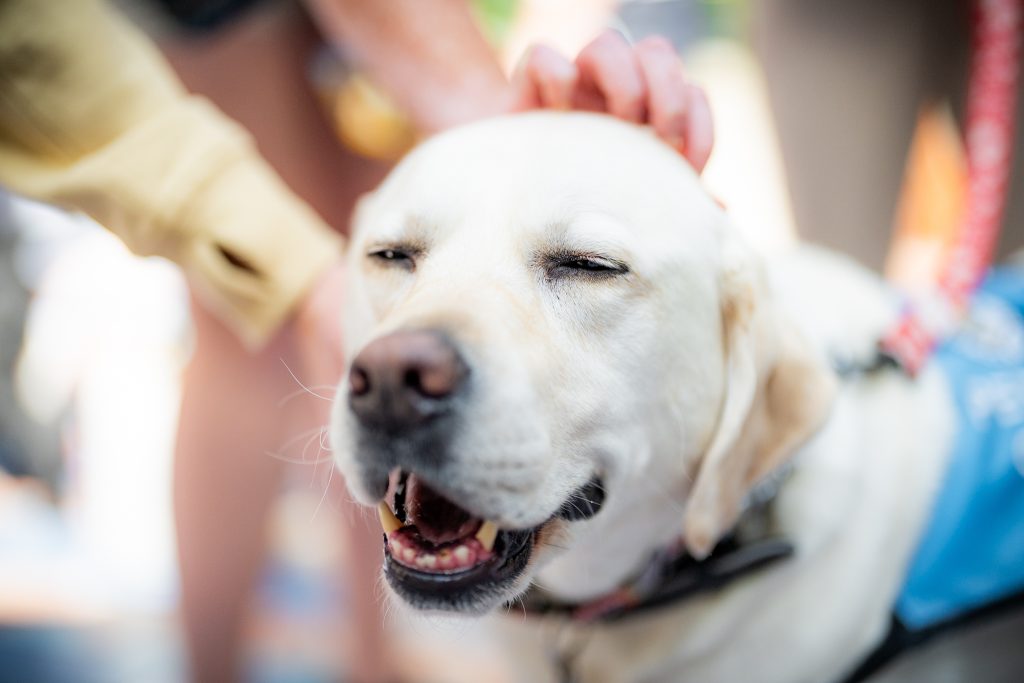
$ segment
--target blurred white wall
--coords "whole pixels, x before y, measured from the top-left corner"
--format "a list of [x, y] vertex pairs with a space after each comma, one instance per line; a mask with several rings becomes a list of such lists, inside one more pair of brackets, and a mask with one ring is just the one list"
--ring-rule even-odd
[[[167, 611], [174, 606], [177, 588], [170, 496], [170, 466], [179, 397], [179, 377], [186, 355], [189, 324], [186, 289], [177, 269], [162, 260], [135, 258], [110, 234], [90, 221], [35, 204], [15, 199], [12, 214], [22, 236], [22, 248], [17, 256], [22, 276], [35, 293], [25, 331], [25, 340], [16, 374], [17, 389], [30, 414], [62, 430], [67, 461], [60, 508], [48, 510], [40, 500], [0, 509], [0, 529], [18, 515], [25, 533], [21, 547], [8, 535], [0, 545], [0, 581], [6, 595], [64, 595], [66, 611], [96, 616]], [[5, 606], [0, 594], [0, 616]]]

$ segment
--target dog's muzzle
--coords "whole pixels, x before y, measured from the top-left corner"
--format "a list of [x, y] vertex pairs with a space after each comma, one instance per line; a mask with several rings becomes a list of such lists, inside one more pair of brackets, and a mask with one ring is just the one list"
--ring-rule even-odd
[[381, 499], [386, 492], [390, 473], [397, 468], [428, 473], [439, 478], [451, 458], [450, 451], [453, 438], [458, 428], [470, 390], [469, 384], [470, 370], [458, 349], [446, 334], [438, 330], [415, 329], [396, 331], [371, 341], [354, 359], [349, 374], [347, 403], [354, 425], [360, 478], [371, 494]]
[[455, 344], [443, 332], [432, 330], [400, 330], [371, 341], [354, 359], [349, 374], [348, 406], [357, 424], [360, 474], [366, 487], [381, 499], [378, 509], [385, 536], [385, 575], [392, 588], [411, 605], [425, 609], [482, 612], [512, 597], [537, 545], [543, 540], [548, 526], [557, 520], [574, 521], [591, 517], [599, 511], [605, 494], [597, 477], [566, 500], [545, 523], [526, 529], [504, 528], [455, 502], [459, 497], [445, 490], [450, 445], [460, 418], [460, 410], [470, 393], [470, 369]]
[[415, 474], [399, 470], [392, 474], [387, 499], [379, 503], [378, 510], [384, 533], [385, 555], [385, 575], [391, 587], [411, 605], [425, 609], [442, 609], [466, 612], [484, 612], [499, 602], [511, 599], [536, 547], [541, 543], [549, 526], [557, 520], [576, 521], [589, 518], [599, 511], [605, 497], [601, 479], [595, 477], [566, 500], [557, 513], [540, 525], [525, 529], [504, 529], [494, 522], [477, 517], [440, 493]]

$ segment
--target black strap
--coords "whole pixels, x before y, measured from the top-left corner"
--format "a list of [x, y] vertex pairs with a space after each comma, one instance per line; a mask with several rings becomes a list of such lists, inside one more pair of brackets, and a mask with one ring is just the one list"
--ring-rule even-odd
[[[613, 621], [670, 605], [698, 594], [720, 590], [734, 581], [792, 555], [795, 549], [789, 541], [777, 538], [769, 538], [743, 543], [730, 536], [720, 542], [705, 560], [697, 560], [683, 550], [667, 561], [662, 561], [657, 579], [652, 589], [637, 597], [637, 601], [627, 606], [601, 614], [597, 621]], [[580, 610], [581, 604], [559, 602], [548, 597], [538, 587], [532, 587], [524, 597], [522, 604], [528, 614], [542, 615], [557, 614], [572, 616]]]
[[744, 544], [739, 543], [731, 536], [717, 546], [709, 557], [698, 561], [688, 554], [682, 556], [668, 567], [663, 582], [656, 591], [630, 610], [609, 615], [609, 619], [618, 619], [631, 614], [642, 613], [653, 609], [667, 606], [695, 595], [720, 590], [736, 580], [793, 555], [794, 547], [790, 542], [775, 537]]
[[910, 374], [897, 358], [879, 347], [874, 355], [867, 361], [846, 360], [837, 358], [832, 361], [833, 369], [842, 380], [847, 380], [861, 376], [873, 375], [884, 371], [897, 370], [909, 376]]

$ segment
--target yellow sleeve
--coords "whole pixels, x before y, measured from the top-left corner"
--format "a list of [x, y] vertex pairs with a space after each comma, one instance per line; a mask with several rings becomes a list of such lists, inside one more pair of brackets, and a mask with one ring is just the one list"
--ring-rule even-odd
[[152, 43], [99, 0], [1, 0], [0, 5], [0, 182], [20, 194], [85, 212], [119, 236], [136, 254], [165, 256], [181, 266], [200, 297], [251, 346], [258, 346], [273, 333], [316, 279], [337, 259], [341, 241], [319, 217], [291, 192], [260, 157], [246, 132], [201, 98], [187, 95]]

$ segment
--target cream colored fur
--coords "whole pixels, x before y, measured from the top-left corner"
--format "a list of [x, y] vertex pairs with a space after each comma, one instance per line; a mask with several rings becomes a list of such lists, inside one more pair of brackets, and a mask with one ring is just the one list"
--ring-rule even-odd
[[[912, 383], [891, 373], [839, 383], [829, 370], [829, 360], [866, 358], [893, 311], [881, 283], [838, 257], [805, 248], [767, 262], [746, 247], [684, 161], [642, 129], [596, 115], [536, 113], [483, 122], [437, 137], [414, 152], [360, 208], [351, 248], [347, 352], [350, 357], [378, 334], [404, 327], [443, 327], [469, 358], [476, 394], [453, 444], [446, 485], [471, 512], [510, 527], [533, 526], [551, 517], [569, 494], [597, 472], [605, 478], [609, 499], [600, 513], [589, 522], [556, 523], [556, 535], [537, 552], [517, 591], [534, 581], [562, 600], [582, 600], [606, 593], [636, 572], [655, 549], [683, 534], [693, 554], [705, 555], [741, 514], [745, 495], [762, 477], [788, 461], [795, 466], [776, 503], [777, 525], [797, 546], [796, 557], [713, 594], [616, 624], [582, 627], [559, 619], [506, 618], [502, 636], [514, 662], [513, 681], [556, 680], [550, 659], [559, 651], [579, 651], [573, 671], [583, 683], [690, 681], [701, 683], [820, 683], [841, 678], [884, 634], [892, 604], [946, 458], [950, 406], [942, 379], [931, 372]], [[538, 264], [556, 250], [601, 255], [629, 264], [627, 276], [554, 280]], [[355, 426], [344, 401], [337, 402], [331, 431], [337, 461], [357, 498], [376, 503], [359, 478]], [[415, 270], [386, 267], [366, 255], [376, 246], [413, 245], [418, 251]]]

